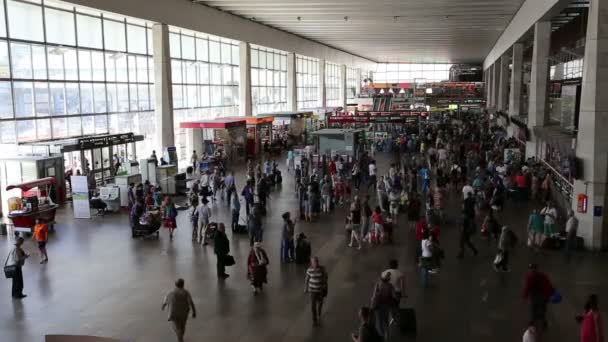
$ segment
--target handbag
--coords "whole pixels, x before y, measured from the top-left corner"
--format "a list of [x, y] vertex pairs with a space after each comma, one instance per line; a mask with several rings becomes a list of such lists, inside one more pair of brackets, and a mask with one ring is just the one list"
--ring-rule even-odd
[[14, 278], [17, 272], [17, 265], [7, 265], [10, 254], [9, 252], [9, 256], [8, 254], [4, 265], [4, 273], [6, 278], [9, 279]]
[[235, 260], [233, 256], [229, 254], [226, 254], [224, 258], [224, 262], [225, 266], [231, 266], [235, 265]]

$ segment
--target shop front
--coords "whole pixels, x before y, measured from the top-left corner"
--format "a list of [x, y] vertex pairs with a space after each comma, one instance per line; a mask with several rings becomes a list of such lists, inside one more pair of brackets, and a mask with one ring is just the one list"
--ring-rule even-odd
[[213, 163], [220, 159], [230, 162], [244, 160], [247, 131], [246, 122], [244, 118], [222, 118], [213, 120], [203, 120], [180, 123], [180, 128], [185, 128], [187, 139], [186, 143], [187, 151], [197, 151], [198, 155], [202, 159], [198, 168], [205, 169], [211, 168]]

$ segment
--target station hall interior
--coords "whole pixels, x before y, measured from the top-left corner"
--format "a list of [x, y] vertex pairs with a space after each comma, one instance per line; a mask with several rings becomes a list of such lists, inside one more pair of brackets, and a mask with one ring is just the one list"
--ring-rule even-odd
[[[519, 341], [530, 328], [527, 305], [521, 294], [531, 264], [547, 272], [562, 297], [561, 303], [549, 306], [547, 327], [535, 328], [536, 338], [523, 342], [602, 341], [585, 339], [574, 317], [582, 312], [588, 294], [608, 299], [605, 251], [608, 247], [608, 133], [608, 49], [608, 0], [387, 0], [379, 1], [341, 0], [308, 2], [295, 0], [0, 0], [0, 259], [6, 257], [5, 278], [0, 281], [0, 342], [132, 341], [376, 341], [361, 337], [361, 307], [372, 306], [372, 326], [378, 313], [369, 299], [390, 259], [398, 261], [407, 284], [400, 306], [416, 316], [416, 334], [388, 333], [406, 318], [395, 313], [382, 338], [386, 341]], [[487, 214], [480, 204], [472, 218], [479, 255], [459, 259], [467, 223], [465, 187], [480, 178], [488, 182], [492, 200], [505, 187], [505, 204], [488, 206], [500, 223], [514, 232], [509, 273], [491, 268], [504, 252], [485, 232]], [[296, 225], [288, 240], [305, 233], [329, 280], [320, 321], [309, 317], [315, 299], [306, 292], [311, 269], [284, 255], [288, 225]], [[424, 271], [416, 223], [410, 224], [409, 204], [415, 196], [422, 204], [415, 217], [426, 217], [431, 232], [441, 190], [441, 253], [446, 255], [441, 270]], [[390, 243], [353, 248], [353, 210], [365, 199], [393, 229]], [[189, 319], [184, 339], [160, 307], [179, 278], [183, 279], [199, 315]], [[205, 242], [210, 216], [213, 223], [224, 223], [234, 265], [225, 269], [231, 278], [221, 278], [217, 238]], [[251, 292], [251, 255], [260, 256], [254, 244], [262, 244], [268, 256], [266, 292]], [[537, 248], [530, 217], [537, 210], [555, 227]], [[263, 238], [252, 233], [250, 205], [244, 186], [252, 183], [251, 212], [263, 206]], [[320, 183], [320, 213], [316, 216], [308, 182]], [[383, 179], [400, 209], [383, 206]], [[570, 228], [575, 220], [576, 257], [570, 259]], [[133, 216], [142, 185], [143, 212]], [[469, 154], [483, 161], [468, 168]], [[39, 260], [39, 251], [48, 247], [49, 258]], [[450, 189], [451, 180], [454, 172], [463, 174]], [[404, 190], [393, 181], [403, 173]], [[204, 207], [207, 222], [201, 226], [200, 207]], [[41, 238], [36, 227], [43, 223], [47, 230]], [[24, 250], [22, 263], [10, 264]], [[15, 290], [15, 278], [21, 278], [21, 289]], [[545, 212], [555, 206], [556, 217]]]

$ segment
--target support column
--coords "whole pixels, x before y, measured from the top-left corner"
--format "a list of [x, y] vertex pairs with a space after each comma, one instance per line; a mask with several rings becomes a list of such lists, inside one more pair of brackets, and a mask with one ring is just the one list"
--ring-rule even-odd
[[239, 86], [239, 97], [240, 101], [239, 106], [239, 116], [252, 116], [252, 103], [251, 80], [251, 57], [250, 44], [246, 42], [241, 42], [239, 46], [240, 63], [239, 66], [240, 77]]
[[356, 79], [357, 81], [355, 91], [355, 96], [358, 97], [361, 93], [361, 83], [362, 85], [361, 69], [356, 69]]
[[346, 110], [347, 104], [347, 69], [346, 65], [340, 65], [340, 81], [341, 79], [340, 86], [340, 103], [344, 110]]
[[538, 142], [533, 133], [533, 128], [537, 126], [541, 127], [545, 125], [547, 121], [548, 111], [548, 92], [549, 70], [549, 61], [548, 61], [551, 39], [551, 23], [547, 21], [535, 23], [534, 34], [533, 50], [528, 111], [528, 127], [532, 133], [532, 141], [527, 141], [526, 152], [526, 157], [536, 156]]
[[485, 85], [486, 105], [486, 109], [490, 109], [491, 99], [491, 67], [489, 67], [485, 72]]
[[493, 74], [492, 78], [493, 82], [493, 97], [492, 102], [494, 110], [496, 111], [498, 106], [499, 91], [500, 81], [500, 60], [496, 61], [493, 67]]
[[325, 77], [325, 60], [319, 60], [319, 68], [318, 81], [319, 89], [318, 87], [319, 99], [319, 107], [325, 108], [326, 106], [326, 98]]
[[510, 56], [506, 54], [500, 58], [499, 71], [499, 81], [498, 94], [497, 111], [506, 111], [508, 102], [509, 70]]
[[[579, 224], [578, 235], [584, 238], [586, 247], [597, 250], [608, 246], [608, 230], [606, 216], [607, 195], [608, 145], [608, 135], [605, 131], [608, 126], [608, 98], [605, 94], [605, 89], [608, 89], [608, 28], [605, 23], [605, 19], [608, 15], [608, 2], [604, 0], [591, 0], [588, 17], [587, 26], [580, 112], [576, 152], [576, 156], [582, 161], [583, 171], [574, 184], [574, 195], [573, 208], [576, 212], [576, 198], [578, 194], [588, 194], [588, 208], [587, 213], [577, 213]], [[601, 213], [594, 214], [594, 207], [601, 207]]]
[[511, 78], [509, 98], [509, 117], [521, 115], [521, 101], [523, 74], [522, 75], [523, 67], [523, 43], [517, 43], [513, 45], [512, 52], [512, 63]]
[[152, 30], [153, 55], [154, 71], [155, 78], [154, 82], [155, 102], [155, 120], [156, 138], [155, 140], [156, 148], [162, 151], [167, 147], [174, 146], [174, 124], [173, 107], [172, 84], [170, 50], [168, 25], [164, 24], [154, 24]]
[[287, 103], [287, 110], [293, 112], [297, 111], [297, 87], [296, 64], [296, 58], [295, 53], [288, 53], [287, 56]]

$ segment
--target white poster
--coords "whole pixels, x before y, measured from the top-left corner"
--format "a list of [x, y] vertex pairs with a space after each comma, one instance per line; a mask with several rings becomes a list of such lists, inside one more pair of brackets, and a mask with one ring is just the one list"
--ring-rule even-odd
[[86, 176], [71, 176], [72, 190], [72, 198], [75, 218], [81, 218], [90, 219], [91, 217], [89, 204], [88, 185], [88, 181]]

